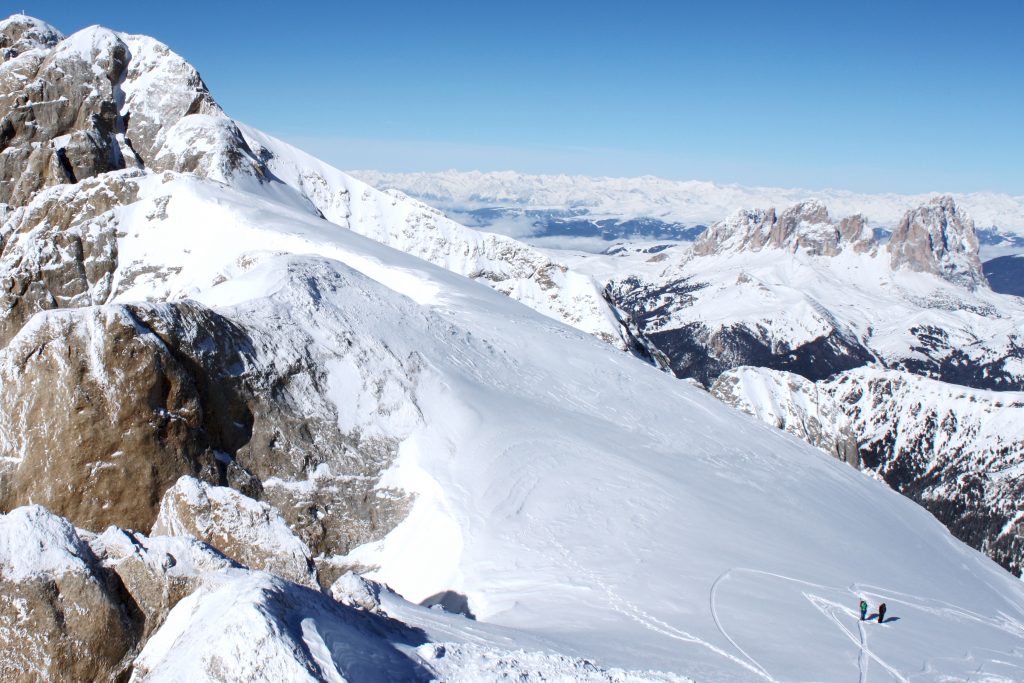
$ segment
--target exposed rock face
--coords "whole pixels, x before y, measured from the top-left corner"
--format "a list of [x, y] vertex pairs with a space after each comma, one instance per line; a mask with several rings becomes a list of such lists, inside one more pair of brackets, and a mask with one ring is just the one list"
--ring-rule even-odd
[[164, 496], [157, 519], [152, 530], [153, 535], [192, 536], [216, 548], [228, 556], [251, 568], [270, 572], [292, 581], [312, 587], [317, 587], [316, 573], [308, 546], [294, 535], [278, 512], [268, 504], [256, 501], [230, 488], [211, 486], [191, 477], [182, 477]]
[[0, 202], [22, 205], [39, 189], [56, 184], [76, 182], [125, 165], [119, 142], [118, 90], [129, 59], [128, 47], [112, 32], [98, 27], [77, 33], [74, 40], [62, 40], [51, 50], [29, 50], [6, 61], [0, 71], [0, 151]]
[[32, 315], [43, 310], [103, 304], [111, 296], [117, 260], [117, 220], [114, 209], [134, 201], [138, 190], [136, 172], [124, 172], [86, 180], [76, 185], [62, 185], [39, 192], [28, 205], [11, 210], [0, 221], [0, 334], [0, 346], [6, 345]]
[[854, 467], [860, 467], [859, 448], [849, 420], [833, 397], [805, 378], [792, 373], [751, 367], [741, 367], [726, 372], [719, 376], [710, 390], [716, 398], [779, 429], [789, 432]]
[[106, 573], [91, 550], [79, 537], [71, 524], [38, 506], [29, 506], [0, 517], [0, 679], [14, 683], [54, 681], [113, 681], [126, 667], [125, 656], [130, 653], [140, 635], [140, 615], [127, 603], [120, 583]]
[[914, 271], [931, 273], [970, 288], [987, 285], [978, 253], [979, 247], [974, 222], [962, 208], [958, 207], [951, 196], [939, 196], [930, 202], [907, 213], [896, 228], [886, 248], [891, 256], [891, 264], [894, 269], [907, 268]]
[[790, 207], [777, 214], [774, 208], [763, 210], [740, 210], [728, 218], [712, 225], [695, 241], [694, 250], [695, 255], [717, 254], [732, 251], [759, 251], [763, 249], [784, 249], [790, 251], [801, 251], [815, 255], [834, 256], [848, 245], [859, 253], [872, 249], [876, 244], [860, 215], [844, 218], [839, 224], [833, 223], [824, 204], [814, 199]]
[[[49, 311], [34, 318], [0, 354], [0, 454], [0, 509], [10, 509], [30, 501], [43, 503], [85, 529], [100, 530], [111, 524], [149, 531], [164, 493], [184, 474], [231, 487], [276, 506], [307, 546], [327, 559], [385, 534], [406, 514], [408, 497], [375, 486], [398, 452], [395, 438], [340, 430], [333, 402], [323, 398], [333, 392], [327, 373], [309, 353], [313, 341], [299, 332], [290, 347], [279, 344], [280, 330], [248, 330], [194, 302]], [[344, 567], [323, 567], [324, 581], [328, 584]], [[416, 359], [410, 359], [396, 374], [416, 373]], [[355, 348], [364, 363], [377, 350]], [[316, 305], [314, 289], [304, 303]]]
[[[216, 454], [243, 438], [233, 420], [238, 410], [206, 399], [217, 374], [200, 372], [203, 347], [183, 344], [184, 333], [167, 339], [178, 346], [170, 346], [143, 322], [156, 310], [115, 306], [46, 313], [33, 319], [0, 355], [0, 449], [13, 465], [0, 480], [0, 505], [7, 510], [30, 501], [41, 503], [82, 527], [97, 530], [112, 524], [148, 531], [164, 491], [185, 473], [213, 481], [225, 481], [230, 473]], [[211, 341], [206, 359], [229, 368], [243, 346], [221, 342], [233, 349], [227, 357], [216, 355], [219, 317], [203, 309], [185, 306], [164, 306], [164, 325], [173, 329], [175, 320], [203, 318], [198, 336]]]

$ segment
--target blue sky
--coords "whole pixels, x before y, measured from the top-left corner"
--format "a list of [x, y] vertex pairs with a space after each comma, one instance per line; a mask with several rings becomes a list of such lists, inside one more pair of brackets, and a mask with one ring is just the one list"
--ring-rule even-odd
[[872, 2], [573, 2], [411, 2], [89, 3], [60, 1], [24, 9], [69, 33], [93, 23], [157, 37], [196, 66], [228, 114], [292, 142], [342, 168], [405, 171], [447, 168], [625, 176], [649, 174], [678, 179], [891, 192], [994, 190], [1024, 195], [1024, 0], [993, 2], [904, 1]]

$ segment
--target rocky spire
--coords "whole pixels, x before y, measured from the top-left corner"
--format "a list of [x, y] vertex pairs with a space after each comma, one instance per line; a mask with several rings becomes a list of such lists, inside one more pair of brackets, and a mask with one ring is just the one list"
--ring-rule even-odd
[[809, 200], [794, 205], [777, 214], [774, 208], [766, 210], [741, 210], [712, 226], [695, 242], [694, 253], [704, 255], [729, 251], [758, 251], [767, 248], [803, 251], [810, 254], [832, 256], [837, 254], [848, 244], [860, 252], [868, 250], [875, 244], [873, 238], [860, 215], [845, 218], [839, 223], [833, 223], [825, 205], [817, 200]]
[[894, 232], [887, 246], [893, 269], [906, 268], [914, 271], [932, 273], [952, 282], [974, 289], [979, 286], [987, 286], [978, 252], [979, 246], [973, 219], [957, 205], [950, 195], [936, 196], [929, 202], [906, 213]]

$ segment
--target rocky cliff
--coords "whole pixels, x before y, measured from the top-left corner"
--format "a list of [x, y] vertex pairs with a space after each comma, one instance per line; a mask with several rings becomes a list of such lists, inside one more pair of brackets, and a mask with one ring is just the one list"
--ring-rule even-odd
[[978, 252], [979, 246], [974, 223], [970, 216], [948, 195], [934, 198], [926, 204], [907, 212], [894, 230], [886, 248], [891, 258], [891, 264], [894, 269], [905, 268], [918, 272], [930, 273], [969, 288], [988, 286]]

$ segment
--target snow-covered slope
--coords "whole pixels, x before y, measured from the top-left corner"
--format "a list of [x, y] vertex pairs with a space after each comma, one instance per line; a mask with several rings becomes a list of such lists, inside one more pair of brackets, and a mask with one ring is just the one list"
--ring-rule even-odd
[[[209, 502], [245, 511], [211, 520], [283, 532], [272, 510], [241, 500], [243, 495], [273, 507], [311, 552], [321, 586], [348, 567], [385, 582], [410, 602], [464, 603], [479, 623], [381, 595], [382, 609], [404, 625], [358, 616], [323, 592], [224, 564], [210, 580], [185, 571], [172, 601], [160, 590], [184, 539], [157, 541], [114, 529], [118, 554], [163, 546], [138, 572], [158, 608], [126, 618], [123, 638], [93, 641], [115, 668], [158, 679], [345, 678], [497, 678], [503, 675], [610, 680], [842, 680], [880, 675], [1014, 678], [1024, 667], [1024, 587], [989, 559], [962, 544], [919, 506], [824, 453], [732, 410], [708, 394], [466, 277], [341, 227], [312, 211], [308, 196], [280, 180], [254, 135], [208, 113], [183, 115], [174, 128], [202, 132], [159, 167], [98, 172], [86, 182], [38, 191], [5, 222], [4, 249], [38, 255], [19, 274], [27, 323], [10, 317], [11, 340], [0, 353], [1, 500], [44, 495], [95, 525], [116, 510], [155, 522], [159, 483], [185, 474], [238, 490]], [[18, 599], [53, 595], [33, 572], [6, 575], [13, 561], [0, 554], [0, 637], [34, 643]], [[54, 522], [64, 554], [83, 556], [82, 582], [99, 585], [104, 551], [83, 548], [65, 522]], [[0, 525], [0, 551], [45, 547], [20, 524]], [[853, 610], [861, 597], [890, 605], [887, 624], [860, 624]], [[94, 595], [113, 625], [125, 603], [101, 586]], [[67, 292], [53, 263], [80, 275]], [[409, 229], [385, 224], [387, 236]]]
[[[433, 173], [389, 173], [374, 171], [352, 171], [354, 175], [377, 187], [394, 188], [447, 209], [467, 210], [486, 207], [515, 207], [542, 210], [571, 210], [594, 220], [613, 218], [623, 221], [644, 217], [657, 218], [669, 223], [710, 225], [741, 209], [779, 207], [814, 199], [821, 200], [831, 213], [841, 217], [862, 213], [873, 227], [894, 228], [906, 211], [928, 201], [932, 195], [867, 194], [838, 190], [816, 190], [751, 187], [696, 181], [674, 181], [648, 176], [636, 178], [615, 178], [559, 175], [529, 175], [511, 171], [486, 173], [449, 171]], [[985, 192], [954, 194], [957, 202], [972, 214], [981, 227], [995, 226], [1015, 234], [1024, 233], [1024, 197]]]
[[329, 221], [380, 242], [481, 282], [553, 318], [567, 323], [621, 348], [625, 348], [622, 332], [614, 316], [601, 295], [600, 288], [587, 276], [573, 272], [541, 251], [508, 237], [467, 228], [447, 218], [439, 211], [393, 190], [382, 194], [368, 185], [281, 141], [258, 131], [242, 126], [246, 141], [266, 164], [273, 176], [299, 192]]
[[1018, 575], [1024, 565], [1024, 538], [1019, 507], [1024, 484], [1021, 467], [1024, 462], [1024, 393], [974, 390], [902, 372], [872, 367], [857, 368], [816, 383], [788, 372], [743, 366], [720, 375], [711, 392], [730, 405], [801, 438], [881, 478], [897, 490], [923, 505], [964, 541], [980, 549]]

